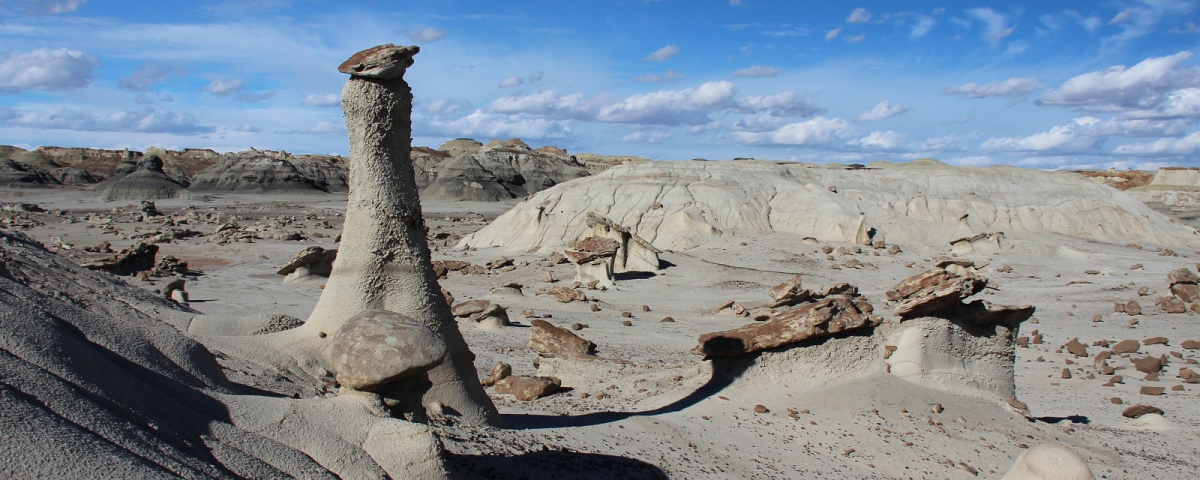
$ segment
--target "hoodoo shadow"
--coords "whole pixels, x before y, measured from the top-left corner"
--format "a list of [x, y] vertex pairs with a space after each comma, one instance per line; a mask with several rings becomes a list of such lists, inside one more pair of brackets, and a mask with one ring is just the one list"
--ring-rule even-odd
[[530, 479], [553, 478], [561, 480], [608, 480], [616, 478], [657, 479], [669, 478], [665, 472], [655, 465], [638, 460], [620, 456], [553, 450], [544, 450], [515, 456], [493, 455], [469, 455], [446, 453], [445, 458], [446, 466], [454, 478], [519, 479]]

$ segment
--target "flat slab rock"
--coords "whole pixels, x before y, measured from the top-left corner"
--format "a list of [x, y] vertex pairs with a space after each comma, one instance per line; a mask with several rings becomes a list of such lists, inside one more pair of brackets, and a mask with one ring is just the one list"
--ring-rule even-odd
[[335, 334], [330, 349], [330, 354], [337, 380], [342, 386], [358, 390], [370, 390], [427, 370], [439, 364], [446, 354], [446, 346], [443, 340], [432, 331], [418, 321], [398, 313], [387, 311], [368, 311], [350, 318]]
[[510, 376], [495, 382], [495, 393], [500, 394], [512, 394], [517, 400], [530, 401], [550, 395], [558, 391], [561, 387], [561, 380], [555, 377]]
[[694, 354], [710, 357], [730, 357], [770, 349], [811, 339], [825, 337], [845, 331], [877, 326], [883, 321], [880, 317], [870, 314], [873, 310], [871, 304], [860, 297], [837, 295], [801, 307], [770, 319], [765, 322], [751, 324], [731, 330], [704, 334], [699, 338], [699, 345], [690, 351]]
[[565, 329], [557, 327], [543, 320], [535, 319], [530, 322], [530, 339], [527, 345], [531, 350], [545, 357], [558, 358], [585, 358], [592, 357], [595, 352], [595, 344], [576, 335]]

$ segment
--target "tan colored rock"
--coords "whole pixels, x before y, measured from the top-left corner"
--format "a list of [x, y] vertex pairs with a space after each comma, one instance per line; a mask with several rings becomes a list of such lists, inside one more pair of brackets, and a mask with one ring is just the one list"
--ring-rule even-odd
[[275, 272], [280, 275], [285, 275], [283, 283], [296, 283], [315, 278], [323, 279], [328, 278], [332, 271], [333, 264], [337, 256], [337, 249], [331, 249], [327, 250], [319, 246], [310, 246], [298, 253], [295, 257]]
[[1142, 313], [1140, 304], [1135, 300], [1131, 300], [1126, 303], [1124, 311], [1127, 314], [1131, 316], [1140, 315]]
[[619, 243], [614, 259], [614, 273], [619, 273], [635, 271], [640, 272], [653, 272], [659, 270], [659, 260], [658, 255], [662, 252], [650, 243], [627, 228], [601, 215], [589, 211], [585, 218], [587, 225], [592, 227], [592, 236], [613, 239]]
[[441, 339], [421, 323], [398, 313], [385, 311], [367, 311], [346, 320], [334, 335], [330, 347], [330, 357], [337, 374], [337, 380], [342, 386], [358, 390], [371, 390], [395, 381], [427, 370], [441, 363], [446, 354], [446, 348]]
[[1145, 386], [1141, 386], [1139, 389], [1139, 393], [1143, 395], [1159, 396], [1165, 394], [1165, 387]]
[[496, 394], [512, 394], [517, 400], [526, 401], [532, 401], [556, 393], [561, 387], [561, 381], [554, 377], [542, 377], [510, 376], [498, 381], [495, 385]]
[[493, 366], [487, 378], [481, 381], [482, 386], [491, 386], [502, 380], [512, 375], [512, 366], [503, 362], [499, 362]]
[[1135, 419], [1147, 414], [1155, 414], [1162, 415], [1164, 412], [1160, 408], [1148, 405], [1141, 404], [1127, 407], [1122, 413], [1123, 416]]
[[746, 354], [831, 335], [845, 331], [877, 326], [882, 322], [882, 318], [869, 314], [874, 310], [865, 299], [846, 296], [834, 296], [801, 307], [775, 317], [765, 322], [752, 324], [731, 330], [701, 335], [698, 346], [692, 349], [692, 353], [709, 357], [726, 357]]
[[1180, 347], [1184, 349], [1193, 350], [1200, 349], [1200, 341], [1192, 340], [1186, 340], [1180, 344]]
[[477, 299], [460, 303], [452, 307], [451, 310], [452, 314], [457, 317], [469, 317], [472, 315], [485, 311], [491, 304], [491, 302], [487, 300]]
[[1078, 341], [1078, 338], [1074, 338], [1065, 344], [1067, 352], [1077, 357], [1088, 357], [1087, 346]]
[[573, 301], [586, 301], [586, 295], [583, 291], [577, 290], [567, 286], [555, 286], [538, 292], [539, 295], [552, 295], [559, 303], [569, 303]]
[[1183, 302], [1188, 303], [1194, 302], [1200, 299], [1200, 285], [1192, 284], [1174, 284], [1176, 285], [1171, 285], [1170, 290], [1174, 296]]
[[616, 254], [620, 246], [619, 242], [610, 238], [591, 236], [576, 242], [572, 249], [568, 249], [564, 253], [569, 260], [577, 266], [576, 282], [584, 283], [597, 282], [596, 285], [610, 288], [615, 286], [614, 277], [614, 267]]
[[595, 343], [581, 338], [567, 330], [555, 326], [543, 320], [535, 319], [530, 322], [530, 340], [526, 346], [543, 357], [558, 358], [593, 358], [595, 351]]
[[1181, 268], [1168, 273], [1168, 284], [1172, 286], [1180, 284], [1190, 284], [1194, 285], [1200, 283], [1200, 277], [1193, 273], [1188, 268]]
[[1066, 446], [1055, 444], [1039, 444], [1021, 453], [1002, 480], [1095, 480], [1094, 476], [1084, 460], [1077, 454]]

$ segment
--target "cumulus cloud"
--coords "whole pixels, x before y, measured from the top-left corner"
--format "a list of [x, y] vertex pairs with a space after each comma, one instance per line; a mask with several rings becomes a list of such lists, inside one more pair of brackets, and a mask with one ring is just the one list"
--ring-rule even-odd
[[996, 12], [990, 8], [982, 7], [973, 9], [967, 10], [967, 14], [975, 18], [985, 24], [986, 28], [984, 34], [986, 39], [994, 44], [1000, 40], [1012, 34], [1017, 26], [1008, 26], [1008, 16]]
[[866, 23], [871, 20], [872, 14], [865, 8], [855, 8], [848, 17], [846, 21], [848, 23]]
[[1145, 156], [1149, 157], [1192, 155], [1200, 150], [1200, 132], [1195, 132], [1178, 139], [1161, 139], [1153, 142], [1128, 144], [1118, 146], [1113, 152], [1119, 155]]
[[1159, 118], [1163, 119], [1182, 118], [1200, 118], [1200, 88], [1191, 87], [1177, 90], [1169, 93], [1152, 109], [1144, 109], [1127, 111], [1123, 116], [1131, 118]]
[[782, 69], [775, 67], [758, 65], [754, 65], [747, 68], [736, 70], [732, 75], [739, 77], [773, 77], [784, 71]]
[[540, 92], [502, 97], [492, 102], [488, 107], [487, 112], [495, 114], [516, 114], [521, 113], [545, 116], [586, 119], [594, 109], [591, 103], [585, 101], [583, 94], [560, 95], [557, 91], [545, 90]]
[[434, 115], [449, 115], [470, 110], [472, 106], [471, 102], [465, 99], [440, 99], [430, 103], [425, 107], [425, 111]]
[[982, 144], [982, 148], [995, 151], [1057, 153], [1065, 154], [1078, 153], [1092, 150], [1108, 137], [1166, 137], [1182, 135], [1187, 123], [1180, 120], [1164, 120], [1128, 119], [1116, 118], [1105, 121], [1091, 116], [1077, 117], [1067, 124], [1052, 127], [1049, 131], [1037, 133], [1026, 137], [1006, 137], [989, 139]]
[[321, 108], [340, 106], [341, 102], [340, 94], [332, 93], [323, 95], [315, 94], [310, 94], [301, 102], [300, 106], [319, 107], [323, 107]]
[[430, 43], [444, 38], [446, 34], [445, 30], [433, 27], [420, 30], [403, 29], [399, 32], [409, 37], [413, 42], [425, 43]]
[[672, 44], [660, 49], [643, 58], [641, 60], [656, 62], [663, 62], [679, 54], [679, 49], [676, 45]]
[[596, 119], [607, 122], [655, 125], [698, 125], [708, 123], [708, 112], [730, 107], [737, 90], [737, 85], [726, 81], [705, 82], [699, 87], [680, 90], [667, 90], [631, 96], [615, 104], [605, 107], [598, 112]]
[[0, 93], [10, 93], [30, 90], [51, 91], [67, 91], [85, 87], [93, 81], [93, 69], [101, 64], [99, 60], [88, 54], [78, 51], [63, 48], [58, 50], [38, 49], [26, 53], [14, 52], [0, 54]]
[[758, 114], [749, 114], [738, 120], [732, 125], [733, 129], [752, 132], [768, 132], [779, 128], [793, 122], [792, 118], [776, 116], [766, 113], [760, 113]]
[[1029, 94], [1043, 87], [1035, 78], [1011, 78], [999, 83], [993, 82], [983, 85], [979, 85], [975, 83], [969, 83], [962, 85], [943, 89], [943, 94], [958, 95], [974, 99], [993, 97], [999, 97], [1008, 99], [1008, 105], [1011, 106], [1028, 98]]
[[736, 142], [749, 145], [778, 146], [826, 146], [837, 140], [847, 137], [853, 133], [853, 128], [848, 121], [837, 118], [828, 118], [821, 116], [806, 121], [787, 124], [775, 130], [766, 132], [749, 132], [745, 131], [733, 132], [732, 139]]
[[245, 85], [244, 81], [240, 79], [225, 79], [221, 80], [214, 80], [203, 88], [203, 90], [218, 96], [231, 96], [244, 89]]
[[1153, 110], [1169, 99], [1173, 91], [1190, 87], [1200, 87], [1200, 67], [1186, 67], [1179, 64], [1193, 55], [1190, 51], [1183, 51], [1173, 55], [1149, 58], [1131, 67], [1118, 65], [1076, 76], [1066, 81], [1057, 89], [1046, 92], [1035, 102], [1040, 105], [1082, 107], [1095, 111]]
[[348, 130], [344, 123], [332, 121], [321, 121], [311, 128], [303, 130], [280, 131], [274, 132], [278, 134], [295, 135], [330, 134], [342, 134]]
[[515, 75], [506, 78], [502, 80], [499, 84], [499, 88], [508, 88], [518, 86], [524, 84], [525, 80], [521, 76]]
[[452, 121], [446, 122], [435, 120], [429, 122], [430, 126], [448, 135], [469, 137], [474, 136], [496, 138], [510, 138], [514, 137], [529, 138], [559, 138], [570, 132], [569, 126], [561, 122], [540, 118], [530, 118], [524, 115], [509, 115], [488, 113], [481, 111], [476, 111], [466, 116]]
[[133, 91], [151, 91], [155, 85], [164, 81], [173, 76], [182, 76], [186, 74], [186, 71], [182, 69], [173, 69], [163, 64], [156, 62], [146, 62], [136, 71], [130, 77], [120, 79], [118, 84], [120, 88]]
[[858, 118], [859, 121], [876, 121], [902, 114], [910, 110], [909, 106], [901, 105], [891, 105], [889, 101], [885, 100], [878, 104], [870, 111], [861, 114]]
[[903, 147], [906, 142], [904, 135], [891, 130], [885, 132], [875, 131], [865, 137], [849, 141], [846, 145], [872, 150], [894, 150]]
[[149, 108], [133, 111], [119, 111], [110, 113], [102, 117], [86, 111], [63, 108], [55, 108], [40, 110], [17, 110], [2, 106], [0, 110], [0, 126], [99, 132], [152, 133], [163, 133], [183, 135], [215, 132], [215, 128], [201, 125], [193, 115], [157, 108]]
[[960, 137], [956, 134], [952, 134], [947, 136], [931, 138], [924, 141], [917, 147], [917, 151], [949, 151], [962, 150], [963, 148], [960, 142]]
[[668, 69], [667, 71], [661, 74], [653, 73], [648, 73], [634, 78], [632, 82], [641, 83], [673, 83], [674, 81], [686, 78], [685, 75], [677, 72], [672, 69]]
[[748, 96], [738, 101], [734, 109], [735, 113], [765, 113], [776, 117], [797, 116], [809, 116], [824, 113], [825, 110], [810, 103], [809, 99], [793, 91], [786, 91], [774, 95], [756, 96]]
[[830, 30], [826, 33], [825, 38], [826, 41], [830, 41], [834, 39], [839, 35], [843, 28], [835, 28], [837, 29]]

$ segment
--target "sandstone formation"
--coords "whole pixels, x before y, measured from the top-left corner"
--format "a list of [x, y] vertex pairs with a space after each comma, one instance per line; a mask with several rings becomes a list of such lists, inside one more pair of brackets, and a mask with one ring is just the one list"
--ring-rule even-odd
[[337, 380], [342, 386], [358, 390], [370, 390], [380, 388], [391, 382], [421, 373], [441, 363], [446, 353], [446, 345], [431, 331], [419, 322], [398, 313], [385, 311], [368, 311], [356, 315], [345, 321], [334, 336], [330, 346], [331, 362], [337, 374]]
[[427, 147], [413, 147], [410, 153], [410, 157], [413, 164], [416, 184], [419, 190], [422, 190], [430, 185], [437, 177], [436, 167], [445, 160], [453, 156], [445, 151], [431, 149]]
[[310, 246], [301, 251], [290, 261], [275, 273], [285, 276], [283, 283], [297, 283], [315, 280], [323, 281], [330, 276], [337, 253], [337, 249], [325, 249], [319, 246]]
[[437, 200], [490, 201], [525, 197], [564, 182], [589, 175], [588, 171], [581, 165], [569, 158], [562, 158], [535, 151], [518, 138], [502, 142], [494, 140], [473, 154], [456, 157], [440, 162], [435, 169], [436, 179], [421, 192], [423, 197]]
[[501, 327], [509, 325], [510, 320], [506, 308], [486, 300], [472, 300], [461, 303], [452, 306], [451, 311], [454, 316], [471, 320], [479, 328], [485, 330], [495, 330]]
[[522, 401], [532, 401], [557, 392], [561, 386], [561, 380], [553, 377], [508, 376], [495, 383], [495, 390], [497, 394], [509, 394]]
[[559, 250], [589, 231], [587, 213], [603, 215], [662, 250], [693, 248], [725, 235], [764, 235], [777, 232], [829, 242], [853, 243], [859, 235], [861, 218], [871, 241], [884, 240], [889, 243], [938, 244], [963, 239], [977, 252], [987, 245], [1007, 249], [1024, 241], [1052, 254], [1061, 242], [1043, 236], [1056, 235], [1114, 243], [1141, 242], [1198, 245], [1193, 229], [1170, 221], [1124, 193], [1091, 182], [1075, 174], [1036, 171], [1007, 167], [975, 168], [920, 164], [873, 169], [837, 170], [755, 162], [646, 162], [619, 166], [587, 178], [552, 187], [519, 204], [490, 225], [458, 242], [460, 247], [504, 247], [514, 251]]
[[325, 161], [287, 156], [286, 160], [262, 152], [252, 151], [234, 154], [198, 173], [194, 178], [189, 189], [199, 192], [276, 193], [313, 191], [330, 192], [344, 192], [348, 189], [346, 167]]
[[103, 201], [136, 200], [149, 200], [179, 198], [188, 196], [188, 191], [184, 186], [164, 173], [163, 168], [163, 162], [158, 157], [151, 155], [142, 159], [136, 171], [109, 183], [99, 197]]
[[592, 227], [591, 236], [612, 239], [619, 243], [614, 257], [613, 268], [613, 273], [621, 273], [634, 271], [645, 272], [651, 272], [659, 270], [659, 260], [658, 255], [662, 252], [646, 241], [626, 228], [600, 215], [589, 212], [586, 217], [587, 224]]
[[610, 238], [594, 237], [586, 237], [576, 242], [572, 247], [564, 252], [565, 256], [577, 266], [576, 282], [609, 288], [615, 286], [614, 279], [614, 261], [621, 243]]
[[[432, 385], [422, 397], [422, 406], [435, 401], [452, 408], [470, 422], [491, 422], [497, 419], [497, 412], [479, 383], [471, 355], [446, 302], [433, 271], [410, 156], [412, 94], [402, 75], [418, 48], [384, 45], [358, 53], [338, 69], [353, 72], [342, 94], [350, 141], [349, 173], [350, 194], [338, 257], [322, 295], [304, 327], [288, 331], [300, 336], [336, 331], [353, 315], [370, 310], [389, 310], [417, 320], [437, 334], [446, 344], [446, 359], [427, 373]], [[306, 351], [320, 351], [321, 345], [304, 343], [291, 347]]]
[[1018, 457], [1009, 471], [1001, 478], [1004, 480], [1094, 480], [1094, 476], [1084, 460], [1072, 450], [1064, 446], [1056, 444], [1039, 444], [1022, 453]]
[[0, 185], [9, 186], [38, 185], [52, 185], [60, 183], [53, 175], [44, 170], [13, 161], [9, 159], [0, 159]]

